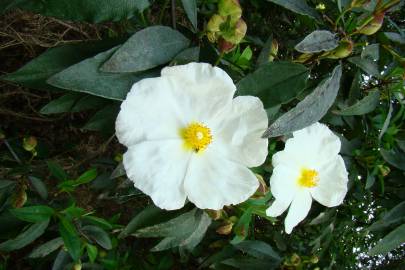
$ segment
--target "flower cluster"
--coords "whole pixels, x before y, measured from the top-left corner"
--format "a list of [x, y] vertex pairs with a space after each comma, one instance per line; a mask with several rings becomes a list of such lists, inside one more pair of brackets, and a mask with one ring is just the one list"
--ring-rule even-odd
[[[261, 137], [268, 125], [268, 119], [262, 103], [258, 98], [250, 96], [239, 96], [234, 98], [236, 88], [231, 78], [220, 68], [201, 63], [191, 63], [186, 65], [163, 68], [160, 77], [145, 79], [133, 85], [121, 107], [116, 123], [116, 133], [118, 140], [128, 148], [123, 157], [123, 163], [128, 176], [137, 188], [149, 195], [157, 206], [169, 210], [178, 209], [184, 206], [187, 200], [195, 204], [198, 208], [218, 210], [227, 205], [234, 205], [245, 201], [255, 193], [259, 186], [258, 177], [248, 168], [257, 167], [264, 163], [268, 154], [268, 140]], [[308, 214], [313, 199], [330, 208], [341, 204], [347, 191], [347, 174], [342, 157], [338, 154], [340, 150], [340, 140], [324, 124], [316, 123], [304, 129], [294, 132], [293, 137], [286, 141], [285, 149], [273, 155], [272, 160], [274, 169], [270, 181], [271, 192], [275, 200], [267, 211], [268, 216], [278, 216], [290, 207], [285, 223], [287, 234]]]

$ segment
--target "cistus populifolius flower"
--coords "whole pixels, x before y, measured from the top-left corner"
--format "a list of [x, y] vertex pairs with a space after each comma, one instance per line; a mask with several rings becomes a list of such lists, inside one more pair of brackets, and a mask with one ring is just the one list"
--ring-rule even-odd
[[308, 127], [293, 133], [293, 137], [287, 140], [283, 151], [275, 153], [272, 158], [273, 169], [273, 173], [270, 179], [270, 188], [275, 200], [265, 213], [269, 216], [274, 217], [281, 215], [289, 206], [288, 214], [285, 219], [285, 231], [290, 234], [293, 228], [306, 217], [311, 207], [312, 199], [327, 207], [334, 207], [341, 204], [347, 192], [348, 174], [343, 160], [339, 153], [341, 146], [340, 140], [326, 125], [319, 123], [315, 123]]
[[236, 88], [231, 78], [222, 69], [203, 63], [191, 63], [186, 65], [167, 67], [162, 70], [160, 77], [144, 79], [134, 84], [121, 106], [116, 122], [116, 133], [118, 140], [128, 148], [123, 157], [123, 164], [129, 179], [133, 181], [135, 186], [150, 197], [158, 207], [169, 210], [182, 208], [187, 199], [202, 209], [220, 209], [224, 206], [243, 202], [255, 193], [259, 185], [257, 178], [249, 168], [261, 165], [267, 156], [268, 140], [260, 138], [268, 124], [267, 115], [260, 100], [251, 96], [239, 96], [234, 98]]

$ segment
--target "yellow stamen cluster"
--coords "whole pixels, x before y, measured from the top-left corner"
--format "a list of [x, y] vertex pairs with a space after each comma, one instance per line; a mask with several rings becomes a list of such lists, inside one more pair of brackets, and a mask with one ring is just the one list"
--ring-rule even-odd
[[303, 168], [302, 170], [301, 168], [301, 173], [297, 180], [299, 186], [310, 188], [317, 186], [319, 180], [319, 176], [318, 171], [305, 168]]
[[206, 149], [208, 145], [212, 142], [212, 137], [210, 129], [206, 126], [200, 123], [196, 122], [191, 122], [188, 126], [180, 130], [181, 135], [184, 140], [184, 144], [187, 149], [190, 149], [196, 152], [202, 151], [202, 150]]

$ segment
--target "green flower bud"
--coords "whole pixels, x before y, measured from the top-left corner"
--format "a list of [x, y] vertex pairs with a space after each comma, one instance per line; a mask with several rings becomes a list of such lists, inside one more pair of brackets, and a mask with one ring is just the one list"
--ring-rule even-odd
[[25, 137], [23, 140], [23, 147], [26, 151], [30, 152], [34, 151], [37, 145], [37, 139], [35, 137], [31, 136], [29, 137]]
[[221, 33], [222, 38], [227, 42], [232, 43], [230, 44], [236, 45], [240, 43], [246, 35], [247, 27], [246, 23], [241, 19], [239, 19], [236, 23], [235, 27], [230, 29], [228, 29], [222, 32]]
[[73, 270], [81, 270], [82, 268], [82, 264], [80, 263], [78, 263], [73, 266]]
[[272, 62], [273, 61], [275, 56], [277, 56], [278, 52], [278, 44], [277, 40], [273, 39], [272, 42], [269, 58], [269, 62]]
[[225, 235], [229, 235], [232, 231], [232, 230], [234, 223], [230, 222], [226, 222], [225, 224], [216, 229], [216, 231], [218, 234]]
[[223, 218], [224, 214], [224, 211], [222, 210], [215, 210], [207, 209], [206, 212], [211, 218], [211, 219], [215, 220], [219, 220], [219, 219]]
[[220, 39], [218, 44], [219, 46], [220, 51], [224, 53], [227, 53], [233, 50], [236, 46], [235, 44], [228, 42], [223, 39]]
[[220, 26], [225, 22], [225, 19], [221, 16], [217, 14], [214, 14], [210, 19], [208, 23], [207, 24], [207, 36], [209, 40], [209, 41], [213, 43], [217, 41], [219, 34], [220, 30]]
[[348, 56], [352, 53], [353, 47], [353, 42], [350, 40], [341, 40], [339, 46], [333, 50], [323, 55], [327, 57], [325, 58], [335, 59], [339, 59], [344, 58]]
[[218, 7], [218, 11], [221, 16], [228, 17], [229, 15], [231, 23], [232, 22], [236, 22], [240, 19], [242, 14], [242, 10], [238, 0], [219, 0]]

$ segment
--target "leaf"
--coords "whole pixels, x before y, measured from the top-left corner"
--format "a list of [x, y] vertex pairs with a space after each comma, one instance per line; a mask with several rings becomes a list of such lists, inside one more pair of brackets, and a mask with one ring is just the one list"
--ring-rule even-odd
[[17, 183], [14, 181], [4, 180], [0, 180], [0, 189], [4, 189], [9, 187], [12, 186], [13, 186]]
[[63, 239], [64, 244], [70, 255], [72, 259], [76, 262], [80, 259], [81, 249], [81, 240], [77, 233], [76, 229], [70, 221], [66, 219], [61, 217], [60, 219], [59, 228], [59, 232], [61, 236]]
[[119, 105], [115, 104], [110, 104], [112, 105], [107, 106], [96, 113], [95, 113], [83, 127], [83, 129], [98, 131], [101, 131], [105, 133], [114, 132], [114, 128], [115, 126], [114, 124], [119, 111]]
[[64, 20], [83, 21], [94, 23], [99, 23], [105, 21], [118, 21], [131, 18], [137, 13], [142, 11], [149, 7], [149, 0], [99, 0], [95, 1], [91, 0], [43, 0], [39, 1], [35, 0], [14, 0], [13, 3], [8, 5], [7, 10], [14, 8], [19, 8], [48, 16], [59, 18]]
[[368, 229], [370, 231], [375, 231], [379, 230], [384, 229], [396, 223], [402, 222], [405, 221], [405, 201], [403, 201], [384, 214], [384, 216], [380, 219], [372, 224]]
[[374, 60], [375, 61], [379, 60], [379, 44], [371, 44], [367, 46], [366, 46], [361, 53], [361, 58], [366, 59]]
[[195, 31], [196, 29], [197, 31], [197, 0], [182, 0], [182, 4], [188, 18], [192, 24]]
[[378, 69], [377, 63], [372, 60], [364, 58], [356, 57], [352, 57], [348, 58], [348, 61], [354, 64], [368, 74], [374, 76], [378, 78], [381, 77], [379, 72]]
[[63, 270], [66, 265], [71, 261], [70, 257], [68, 253], [62, 249], [61, 249], [55, 259], [52, 268], [52, 270]]
[[48, 226], [50, 220], [48, 218], [47, 220], [30, 225], [27, 230], [26, 230], [17, 236], [16, 238], [8, 240], [4, 242], [0, 243], [0, 250], [5, 252], [9, 252], [11, 251], [20, 249], [28, 245], [34, 241], [42, 235], [45, 231]]
[[68, 93], [50, 102], [43, 107], [41, 108], [40, 113], [45, 114], [53, 114], [60, 113], [69, 112], [76, 101], [80, 98], [80, 94], [76, 93]]
[[327, 112], [334, 102], [336, 98], [340, 85], [340, 80], [342, 73], [342, 69], [340, 65], [333, 70], [331, 77], [321, 82], [316, 89], [303, 100], [296, 105], [297, 106], [284, 114], [271, 124], [267, 131], [263, 135], [263, 137], [274, 137], [290, 133], [308, 126], [320, 120]]
[[162, 241], [150, 251], [160, 251], [176, 247], [180, 247], [192, 251], [200, 242], [204, 236], [206, 231], [211, 223], [211, 218], [203, 211], [198, 209], [194, 209], [173, 219], [163, 223], [141, 229], [136, 232], [134, 236], [141, 237], [165, 237]]
[[220, 263], [234, 267], [238, 269], [247, 270], [272, 270], [277, 269], [278, 263], [275, 263], [271, 261], [254, 258], [248, 257], [233, 257], [235, 258], [230, 258], [223, 261]]
[[389, 151], [384, 149], [380, 149], [380, 152], [385, 161], [392, 165], [393, 166], [401, 170], [405, 170], [405, 153], [403, 152], [398, 151], [394, 150]]
[[12, 209], [9, 210], [14, 216], [22, 220], [29, 222], [41, 222], [50, 219], [50, 217], [54, 214], [54, 210], [51, 208], [47, 206], [43, 205], [40, 205], [36, 206], [32, 206], [20, 208]]
[[178, 65], [187, 64], [193, 62], [199, 62], [200, 47], [191, 47], [193, 48], [188, 48], [184, 50], [174, 57], [170, 64], [173, 65]]
[[384, 255], [390, 251], [398, 247], [405, 242], [405, 224], [402, 224], [388, 234], [375, 245], [368, 253], [369, 256], [374, 256], [378, 254]]
[[[390, 124], [393, 110], [393, 106], [391, 102], [389, 102], [389, 109], [385, 120], [384, 121], [383, 125], [378, 136], [378, 140], [381, 140], [383, 136], [387, 130]], [[404, 149], [400, 149], [403, 151], [404, 151]]]
[[49, 170], [53, 176], [57, 178], [58, 180], [63, 181], [67, 180], [68, 177], [66, 173], [59, 164], [56, 163], [52, 161], [47, 161], [47, 165]]
[[271, 35], [267, 40], [264, 45], [263, 48], [260, 53], [257, 60], [257, 66], [259, 66], [259, 67], [266, 64], [270, 62], [271, 52], [272, 45], [273, 41], [273, 36]]
[[348, 116], [355, 115], [363, 115], [371, 112], [376, 108], [379, 103], [380, 98], [380, 94], [379, 90], [374, 90], [369, 92], [369, 94], [362, 99], [357, 102], [353, 105], [342, 109], [342, 110], [338, 111], [334, 111], [332, 112], [338, 115]]
[[47, 199], [48, 195], [48, 192], [46, 186], [41, 179], [38, 178], [33, 176], [28, 176], [28, 180], [29, 179], [31, 184], [42, 199]]
[[126, 175], [126, 172], [124, 167], [123, 162], [120, 162], [111, 174], [110, 179], [113, 179]]
[[296, 50], [302, 53], [316, 53], [324, 51], [330, 51], [336, 48], [339, 44], [335, 34], [325, 30], [316, 30], [308, 35], [299, 43], [295, 47]]
[[235, 234], [235, 237], [231, 240], [231, 244], [235, 245], [241, 243], [248, 236], [249, 228], [252, 219], [252, 215], [253, 207], [249, 207], [249, 208], [245, 210], [241, 217], [239, 218], [238, 222], [234, 225], [233, 230]]
[[70, 111], [73, 112], [79, 112], [88, 110], [93, 109], [98, 109], [103, 107], [103, 106], [108, 102], [104, 99], [96, 96], [88, 95], [84, 95], [86, 96], [81, 96], [81, 97], [74, 105], [71, 109]]
[[302, 15], [306, 15], [313, 18], [318, 19], [319, 17], [318, 13], [312, 8], [308, 6], [305, 0], [267, 0], [281, 6], [294, 12]]
[[30, 258], [42, 258], [48, 255], [59, 248], [63, 245], [63, 239], [60, 237], [58, 237], [43, 244], [34, 249], [28, 256]]
[[303, 65], [289, 62], [272, 62], [262, 66], [252, 73], [243, 78], [237, 85], [237, 95], [251, 95], [259, 97], [264, 104], [265, 108], [272, 107], [282, 104], [287, 103], [296, 97], [304, 88], [310, 71]]
[[405, 43], [405, 36], [394, 32], [384, 32], [384, 34], [390, 41], [401, 44], [402, 45], [404, 45]]
[[189, 40], [177, 31], [165, 26], [152, 26], [137, 32], [124, 43], [101, 68], [101, 71], [117, 73], [130, 72], [137, 72], [147, 70], [169, 62], [172, 58], [189, 45]]
[[81, 228], [82, 232], [91, 239], [97, 243], [102, 247], [107, 250], [111, 250], [112, 246], [111, 240], [108, 234], [102, 229], [96, 226], [90, 225], [88, 225]]
[[138, 81], [144, 78], [156, 75], [156, 71], [151, 71], [143, 73], [137, 74], [130, 73], [126, 74], [112, 74], [100, 72], [99, 68], [105, 61], [111, 57], [118, 47], [116, 47], [92, 57], [87, 59], [64, 70], [51, 77], [47, 82], [56, 87], [68, 90], [86, 93], [92, 95], [98, 96], [109, 99], [123, 100], [133, 84]]
[[113, 225], [105, 219], [94, 216], [84, 216], [83, 219], [84, 220], [87, 222], [97, 226], [103, 229], [107, 230], [111, 230], [113, 227]]
[[87, 253], [90, 261], [92, 263], [94, 263], [96, 259], [98, 254], [98, 250], [96, 246], [90, 244], [86, 244]]
[[81, 61], [86, 58], [93, 56], [98, 53], [114, 46], [122, 40], [106, 40], [108, 41], [87, 42], [65, 45], [59, 47], [51, 48], [25, 65], [14, 73], [8, 74], [0, 77], [3, 80], [20, 84], [24, 86], [36, 89], [55, 89], [47, 84], [46, 80], [53, 75], [63, 70], [68, 67]]
[[95, 179], [97, 176], [97, 170], [93, 168], [87, 171], [78, 177], [75, 181], [75, 185], [77, 186], [79, 185], [88, 183]]
[[236, 248], [252, 256], [259, 259], [264, 259], [276, 261], [281, 261], [281, 257], [276, 253], [270, 245], [262, 241], [246, 240], [234, 246], [236, 247]]

